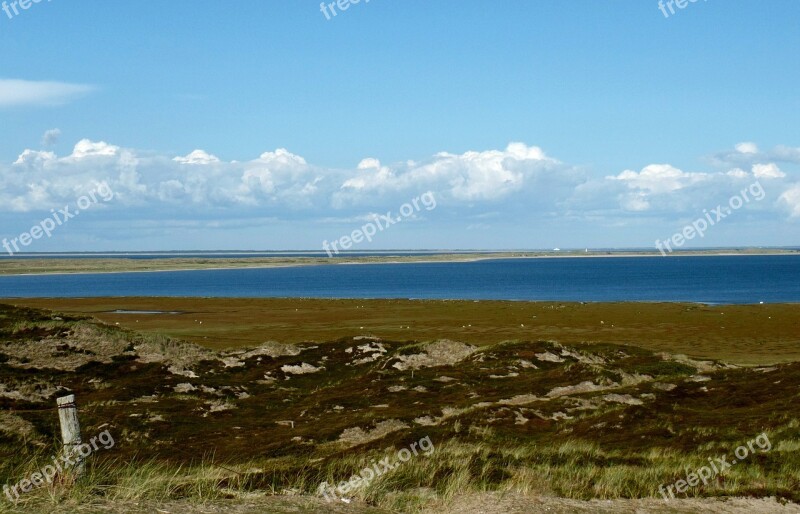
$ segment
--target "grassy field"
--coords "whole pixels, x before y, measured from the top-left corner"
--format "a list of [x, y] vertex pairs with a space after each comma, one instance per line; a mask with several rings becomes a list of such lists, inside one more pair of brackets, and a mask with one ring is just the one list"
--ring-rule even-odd
[[[510, 340], [554, 340], [565, 344], [606, 343], [637, 346], [647, 349], [747, 365], [800, 361], [800, 305], [707, 306], [699, 304], [515, 302], [487, 301], [458, 301], [269, 299], [130, 298], [100, 298], [96, 299], [52, 299], [6, 300], [7, 303], [92, 316], [111, 324], [153, 335], [164, 334], [217, 350], [254, 346], [267, 341], [293, 343], [330, 341], [349, 336], [370, 335], [394, 341], [422, 341], [449, 338], [477, 345], [488, 345]], [[175, 312], [180, 314], [112, 314], [116, 310]]]
[[[663, 509], [658, 487], [686, 478], [688, 472], [708, 464], [710, 458], [733, 457], [737, 448], [764, 434], [770, 447], [756, 447], [731, 468], [677, 496], [688, 502], [735, 496], [754, 500], [800, 502], [800, 363], [738, 367], [719, 359], [697, 360], [666, 352], [673, 337], [681, 349], [694, 347], [695, 354], [724, 350], [725, 339], [736, 348], [731, 354], [750, 364], [769, 360], [763, 346], [775, 340], [784, 354], [778, 360], [792, 360], [791, 326], [764, 333], [772, 316], [796, 319], [798, 306], [741, 306], [732, 311], [690, 305], [404, 302], [392, 303], [262, 300], [90, 300], [97, 303], [62, 302], [60, 312], [0, 305], [0, 481], [11, 485], [42, 466], [59, 449], [55, 398], [68, 392], [77, 394], [84, 438], [109, 430], [117, 444], [90, 457], [88, 475], [74, 484], [67, 473], [53, 483], [22, 496], [15, 506], [3, 499], [0, 509], [20, 512], [130, 512], [147, 505], [176, 512], [528, 512], [546, 509], [538, 503], [544, 497], [551, 512], [723, 512], [718, 505], [675, 501]], [[115, 308], [192, 310], [170, 324], [132, 331], [110, 319], [106, 324], [80, 313]], [[319, 492], [320, 483], [340, 484], [388, 457], [398, 466], [342, 495], [355, 502], [327, 504]], [[336, 324], [336, 318], [398, 324], [398, 314], [419, 325], [414, 337], [395, 338]], [[544, 316], [547, 330], [564, 329], [565, 338], [507, 338], [514, 316]], [[235, 339], [198, 346], [160, 333], [191, 329], [197, 338], [208, 325], [227, 325], [244, 331]], [[596, 338], [620, 319], [639, 335], [622, 344]], [[457, 316], [476, 316], [476, 330], [457, 338], [439, 336], [452, 329]], [[400, 464], [397, 452], [429, 440], [431, 452], [414, 456]], [[774, 503], [743, 503], [737, 512], [774, 512], [781, 505]], [[225, 505], [220, 510], [202, 510], [204, 504]], [[594, 499], [613, 501], [605, 504], [580, 503]], [[291, 336], [293, 326], [309, 331]], [[711, 321], [725, 317], [724, 329]]]

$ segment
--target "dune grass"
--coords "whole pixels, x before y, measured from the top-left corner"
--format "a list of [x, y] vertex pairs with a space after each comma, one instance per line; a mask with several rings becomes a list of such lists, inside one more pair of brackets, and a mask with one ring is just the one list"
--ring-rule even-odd
[[[411, 512], [446, 504], [456, 496], [473, 492], [504, 491], [578, 499], [611, 499], [659, 497], [659, 485], [671, 483], [707, 463], [707, 457], [721, 455], [717, 453], [687, 455], [672, 451], [649, 451], [645, 453], [632, 453], [620, 450], [607, 451], [591, 441], [573, 440], [543, 447], [520, 444], [467, 441], [454, 439], [438, 444], [432, 457], [418, 456], [346, 495], [387, 510]], [[178, 465], [142, 459], [124, 462], [114, 459], [91, 460], [84, 476], [77, 480], [61, 476], [53, 483], [22, 495], [14, 509], [43, 510], [49, 505], [90, 505], [96, 502], [131, 503], [149, 501], [162, 502], [181, 500], [194, 504], [242, 498], [252, 495], [316, 495], [322, 482], [336, 484], [348, 479], [390, 451], [356, 449], [315, 463], [300, 457], [220, 463], [209, 455], [192, 465]], [[678, 497], [750, 496], [773, 497], [800, 502], [800, 457], [795, 450], [800, 443], [800, 439], [785, 439], [781, 432], [772, 435], [781, 445], [743, 461], [724, 473]], [[6, 483], [29, 475], [51, 455], [43, 451], [27, 460], [5, 461], [0, 465], [0, 478]], [[0, 511], [11, 510], [12, 504], [4, 497]]]

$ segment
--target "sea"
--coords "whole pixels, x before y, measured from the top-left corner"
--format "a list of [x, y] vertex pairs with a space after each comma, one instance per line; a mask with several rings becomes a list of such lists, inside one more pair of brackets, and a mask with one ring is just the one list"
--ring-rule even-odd
[[376, 298], [604, 302], [686, 302], [716, 304], [800, 303], [800, 254], [784, 255], [712, 255], [653, 257], [649, 256], [619, 257], [492, 259], [464, 262], [349, 264], [332, 264], [278, 268], [85, 274], [0, 276], [0, 298], [60, 297], [64, 298], [153, 296], [184, 297]]

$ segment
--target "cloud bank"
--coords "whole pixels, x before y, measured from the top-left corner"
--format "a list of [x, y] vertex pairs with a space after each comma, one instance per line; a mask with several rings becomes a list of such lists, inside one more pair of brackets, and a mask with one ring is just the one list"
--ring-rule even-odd
[[252, 226], [256, 221], [301, 223], [316, 230], [322, 225], [366, 219], [374, 213], [383, 213], [424, 192], [435, 193], [439, 208], [425, 215], [437, 230], [447, 230], [446, 223], [467, 230], [490, 230], [497, 223], [524, 229], [532, 224], [566, 219], [601, 228], [649, 223], [676, 223], [728, 199], [758, 179], [767, 193], [765, 201], [744, 208], [739, 220], [758, 219], [780, 224], [795, 223], [800, 217], [800, 148], [782, 146], [766, 152], [753, 143], [743, 143], [709, 157], [709, 170], [684, 170], [667, 163], [653, 163], [642, 168], [605, 173], [579, 168], [548, 155], [543, 149], [516, 141], [505, 148], [458, 153], [440, 152], [422, 161], [384, 163], [375, 157], [365, 157], [348, 169], [330, 168], [311, 163], [301, 156], [281, 148], [241, 161], [224, 161], [207, 150], [197, 149], [185, 155], [163, 155], [86, 139], [76, 142], [70, 154], [61, 156], [47, 149], [25, 149], [13, 163], [0, 164], [0, 214], [29, 218], [66, 205], [97, 184], [107, 183], [115, 193], [115, 201], [100, 207], [109, 223], [156, 228], [162, 224], [231, 228]]
[[124, 207], [146, 206], [158, 209], [176, 208], [193, 210], [246, 212], [255, 209], [262, 213], [318, 213], [344, 212], [392, 204], [395, 200], [430, 190], [454, 205], [494, 204], [510, 197], [536, 193], [536, 184], [543, 180], [569, 186], [580, 178], [569, 166], [549, 157], [539, 148], [513, 142], [504, 150], [472, 151], [461, 154], [439, 153], [423, 163], [407, 162], [385, 165], [375, 158], [367, 158], [351, 169], [333, 169], [310, 164], [302, 157], [284, 149], [265, 152], [253, 160], [227, 162], [204, 150], [195, 150], [184, 156], [153, 155], [103, 142], [84, 139], [75, 144], [71, 154], [61, 157], [51, 151], [27, 149], [9, 166], [0, 169], [0, 209], [24, 212], [49, 209], [73, 196], [87, 184], [106, 182], [113, 187]]

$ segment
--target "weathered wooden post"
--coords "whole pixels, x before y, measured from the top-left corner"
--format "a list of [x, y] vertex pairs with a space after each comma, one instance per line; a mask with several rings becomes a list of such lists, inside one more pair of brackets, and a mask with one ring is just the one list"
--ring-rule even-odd
[[74, 463], [74, 474], [77, 478], [85, 472], [85, 462], [79, 453], [78, 448], [82, 443], [80, 427], [76, 403], [75, 399], [75, 395], [69, 395], [57, 399], [64, 454]]

